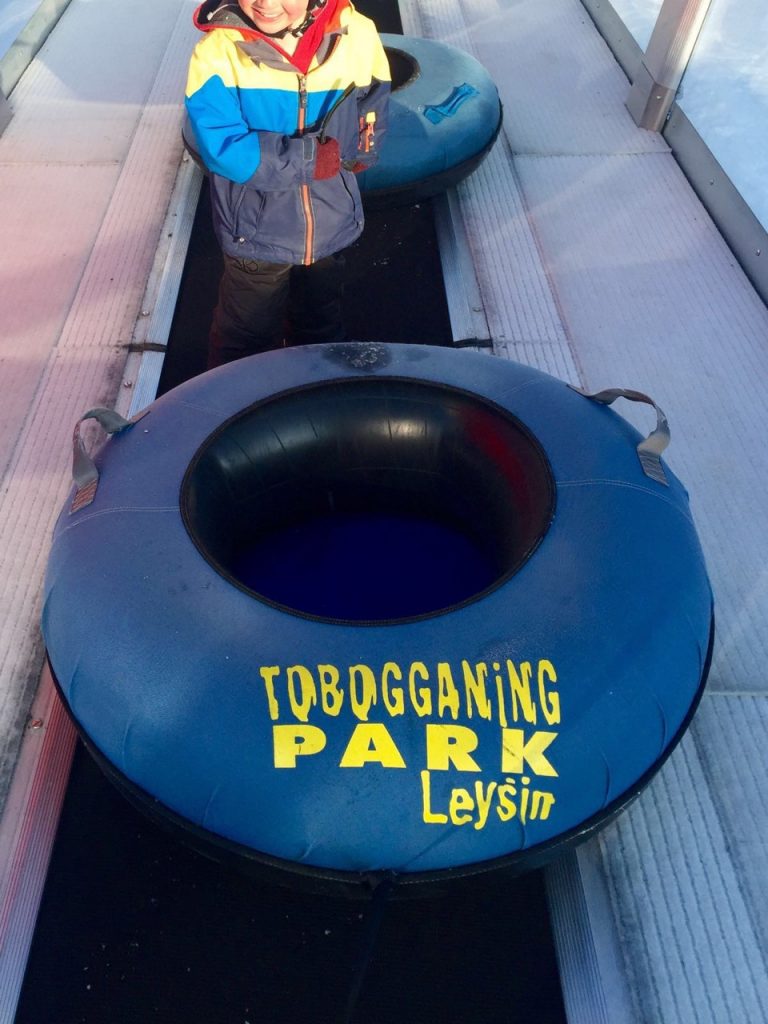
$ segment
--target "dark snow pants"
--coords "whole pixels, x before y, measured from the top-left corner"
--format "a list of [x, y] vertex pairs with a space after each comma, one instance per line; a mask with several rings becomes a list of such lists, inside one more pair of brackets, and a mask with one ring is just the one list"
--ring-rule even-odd
[[214, 312], [209, 339], [208, 368], [212, 368], [248, 355], [280, 347], [344, 340], [343, 315], [343, 297], [345, 270], [344, 253], [338, 253], [307, 266], [291, 266], [224, 256], [224, 271], [220, 282], [218, 304]]

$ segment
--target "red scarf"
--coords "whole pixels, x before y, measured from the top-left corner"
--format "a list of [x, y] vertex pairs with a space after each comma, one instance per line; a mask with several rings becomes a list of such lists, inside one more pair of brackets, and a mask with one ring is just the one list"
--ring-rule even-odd
[[346, 0], [327, 0], [326, 4], [313, 19], [310, 25], [300, 37], [296, 48], [293, 54], [286, 53], [275, 40], [269, 38], [269, 42], [285, 56], [287, 60], [303, 74], [307, 73], [312, 60], [318, 49], [327, 30], [334, 22], [338, 23], [337, 15], [341, 8], [346, 6]]

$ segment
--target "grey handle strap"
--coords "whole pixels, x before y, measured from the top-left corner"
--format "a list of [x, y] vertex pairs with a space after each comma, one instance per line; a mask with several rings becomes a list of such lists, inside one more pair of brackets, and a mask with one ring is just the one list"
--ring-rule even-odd
[[98, 407], [87, 411], [75, 424], [72, 440], [73, 450], [73, 464], [72, 468], [73, 480], [76, 486], [76, 491], [70, 511], [70, 515], [91, 504], [95, 496], [99, 478], [98, 470], [91, 456], [86, 452], [81, 435], [81, 424], [90, 419], [95, 419], [108, 435], [119, 433], [131, 426], [146, 413], [146, 409], [129, 421], [111, 409]]
[[647, 395], [635, 390], [618, 388], [601, 390], [595, 394], [569, 384], [575, 391], [587, 398], [605, 405], [611, 405], [618, 397], [647, 404], [653, 407], [657, 416], [656, 428], [646, 438], [637, 445], [637, 452], [643, 472], [650, 478], [659, 483], [668, 486], [668, 481], [660, 458], [670, 441], [670, 432], [668, 422], [664, 413], [654, 400]]

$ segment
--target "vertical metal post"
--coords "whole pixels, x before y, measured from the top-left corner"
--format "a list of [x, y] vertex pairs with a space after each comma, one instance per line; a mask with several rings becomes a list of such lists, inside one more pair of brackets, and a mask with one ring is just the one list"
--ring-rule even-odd
[[647, 49], [638, 66], [626, 103], [629, 112], [640, 127], [655, 131], [662, 129], [712, 0], [664, 0]]

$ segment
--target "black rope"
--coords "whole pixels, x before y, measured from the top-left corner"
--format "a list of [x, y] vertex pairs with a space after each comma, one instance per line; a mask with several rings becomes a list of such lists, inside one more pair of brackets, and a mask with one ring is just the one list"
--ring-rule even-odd
[[393, 872], [373, 874], [369, 881], [372, 891], [365, 936], [341, 1024], [352, 1024], [353, 1016], [361, 990], [371, 963], [388, 899], [395, 885], [396, 876]]

